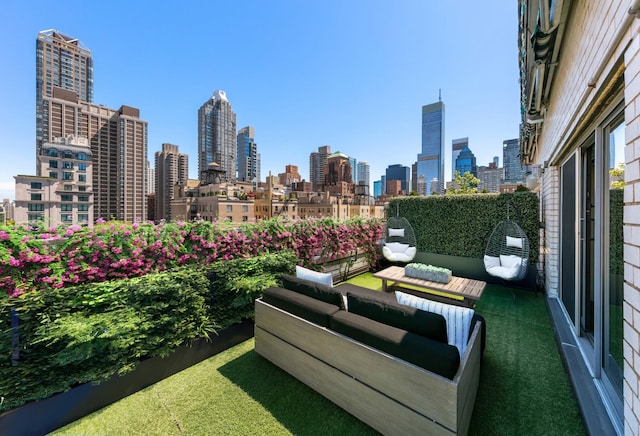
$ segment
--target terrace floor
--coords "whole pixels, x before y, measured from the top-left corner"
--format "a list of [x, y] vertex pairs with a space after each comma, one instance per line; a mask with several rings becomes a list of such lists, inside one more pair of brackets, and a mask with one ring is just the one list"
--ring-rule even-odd
[[[253, 338], [54, 432], [59, 435], [80, 434], [130, 435], [135, 434], [290, 434], [305, 435], [328, 434], [377, 434], [373, 430], [255, 353]], [[539, 435], [579, 435], [585, 433], [580, 414], [557, 348], [544, 296], [532, 292], [492, 285], [488, 286], [474, 309], [487, 320], [487, 345], [482, 362], [480, 383], [469, 434], [512, 435], [516, 434]], [[350, 279], [353, 283], [380, 289], [381, 280], [373, 279], [369, 273]]]

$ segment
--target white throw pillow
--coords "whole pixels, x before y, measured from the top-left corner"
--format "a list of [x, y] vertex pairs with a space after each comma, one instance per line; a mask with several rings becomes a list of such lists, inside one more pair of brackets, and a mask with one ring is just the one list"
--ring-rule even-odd
[[404, 228], [398, 229], [389, 228], [388, 230], [389, 234], [389, 237], [404, 237], [405, 235], [405, 230]]
[[395, 295], [398, 303], [422, 310], [440, 314], [445, 318], [447, 329], [448, 343], [457, 347], [462, 358], [466, 349], [469, 336], [469, 332], [474, 311], [473, 309], [442, 303], [434, 301], [397, 291], [396, 290]]
[[500, 262], [500, 258], [486, 255], [484, 257], [484, 261], [485, 269], [489, 269], [494, 267], [498, 267], [501, 265]]
[[501, 266], [508, 268], [513, 268], [514, 266], [518, 268], [520, 267], [522, 260], [520, 257], [513, 255], [500, 255], [500, 262]]
[[323, 273], [311, 270], [300, 266], [296, 266], [296, 277], [303, 279], [309, 280], [314, 282], [326, 285], [332, 288], [333, 284], [332, 279], [332, 274], [328, 273]]
[[508, 236], [506, 236], [506, 246], [509, 247], [513, 247], [522, 248], [523, 246], [523, 242], [522, 238], [516, 238]]

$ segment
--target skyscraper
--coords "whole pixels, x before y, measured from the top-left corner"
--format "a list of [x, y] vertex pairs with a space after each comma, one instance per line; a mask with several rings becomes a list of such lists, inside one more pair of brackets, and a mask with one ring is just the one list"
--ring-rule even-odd
[[254, 138], [255, 138], [254, 129], [252, 126], [246, 126], [238, 131], [237, 140], [237, 178], [239, 181], [252, 182], [255, 184], [260, 181], [259, 164], [259, 155], [257, 151], [257, 145]]
[[362, 161], [357, 163], [357, 177], [356, 184], [363, 184], [370, 187], [370, 167], [367, 161]]
[[327, 164], [327, 160], [331, 152], [330, 146], [327, 145], [318, 147], [318, 151], [310, 153], [310, 164], [309, 166], [310, 172], [309, 178], [312, 185], [315, 192], [325, 183], [324, 174], [325, 168]]
[[147, 122], [140, 119], [140, 110], [123, 104], [118, 110], [78, 100], [76, 92], [54, 87], [52, 97], [44, 97], [43, 125], [48, 126], [43, 141], [51, 143], [56, 142], [58, 138], [65, 138], [69, 136], [88, 138], [93, 157], [93, 170], [94, 218], [114, 219], [131, 222], [147, 218], [146, 207], [147, 178], [145, 169], [147, 160]]
[[400, 164], [396, 164], [394, 165], [389, 165], [386, 170], [386, 177], [385, 179], [388, 187], [389, 182], [394, 181], [400, 181], [400, 188], [406, 196], [409, 192], [411, 171], [409, 167], [404, 166]]
[[[456, 139], [452, 140], [452, 179], [456, 169], [456, 162], [458, 157], [463, 149], [469, 145], [468, 137], [464, 138]], [[463, 172], [460, 173], [463, 174]]]
[[520, 150], [519, 139], [503, 140], [503, 157], [504, 179], [504, 183], [519, 183], [525, 181], [526, 173], [526, 168], [522, 166], [520, 158]]
[[[117, 110], [93, 103], [93, 67], [91, 53], [79, 40], [67, 36], [55, 30], [48, 30], [39, 33], [36, 43], [36, 144], [39, 156], [43, 143], [56, 143], [60, 137], [88, 138], [93, 158], [92, 172], [93, 180], [94, 217], [132, 222], [136, 219], [146, 219], [146, 204], [147, 178], [145, 168], [147, 160], [147, 122], [140, 119], [140, 109], [123, 105]], [[41, 176], [41, 168], [37, 168], [37, 174]]]
[[[40, 156], [40, 149], [44, 142], [54, 141], [49, 132], [50, 125], [46, 115], [49, 109], [48, 102], [43, 100], [46, 97], [53, 97], [54, 88], [64, 89], [75, 93], [81, 101], [91, 103], [93, 99], [93, 67], [91, 51], [82, 44], [78, 39], [67, 36], [54, 29], [39, 32], [36, 42], [36, 155]], [[38, 176], [41, 169], [38, 165], [36, 169]]]
[[355, 183], [356, 184], [358, 183], [357, 166], [357, 159], [353, 157], [349, 157], [349, 163], [351, 167], [352, 174], [352, 178], [351, 182]]
[[[436, 180], [437, 190], [434, 191], [439, 194], [443, 193], [444, 187], [444, 125], [445, 109], [444, 102], [440, 101], [422, 107], [422, 152], [418, 154], [417, 163], [417, 172], [418, 176], [423, 175], [428, 184], [431, 181]], [[431, 194], [433, 192], [418, 192], [418, 194], [423, 195]]]
[[166, 143], [162, 145], [162, 152], [155, 152], [155, 178], [156, 182], [155, 193], [155, 205], [156, 211], [155, 216], [156, 220], [170, 220], [175, 218], [171, 212], [171, 200], [176, 197], [177, 189], [177, 185], [187, 186], [188, 176], [188, 155], [179, 153], [179, 146]]
[[455, 169], [460, 175], [464, 175], [466, 171], [477, 177], [477, 170], [476, 157], [466, 144], [459, 152], [455, 162]]
[[224, 172], [222, 176], [223, 182], [232, 182], [236, 180], [237, 155], [236, 130], [236, 116], [228, 99], [225, 92], [221, 90], [216, 90], [210, 99], [201, 106], [198, 111], [198, 170], [200, 179], [210, 163], [217, 163], [220, 169]]

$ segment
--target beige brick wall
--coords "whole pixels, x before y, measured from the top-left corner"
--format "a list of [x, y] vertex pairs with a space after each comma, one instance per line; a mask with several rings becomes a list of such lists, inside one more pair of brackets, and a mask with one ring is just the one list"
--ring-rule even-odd
[[638, 23], [635, 19], [632, 25], [634, 38], [625, 52], [625, 134], [626, 138], [625, 157], [626, 164], [624, 197], [625, 201], [624, 220], [624, 257], [625, 261], [624, 276], [625, 281], [623, 315], [624, 313], [624, 383], [623, 387], [625, 424], [625, 434], [638, 435], [640, 426], [640, 275], [640, 42], [638, 32]]
[[541, 198], [541, 206], [544, 222], [543, 242], [542, 247], [541, 259], [544, 263], [545, 288], [549, 296], [554, 297], [558, 297], [559, 265], [559, 255], [558, 251], [559, 243], [559, 172], [557, 167], [549, 167], [544, 170], [542, 181], [540, 194]]
[[578, 147], [582, 127], [600, 92], [604, 90], [617, 62], [622, 59], [625, 66], [624, 81], [626, 149], [624, 232], [625, 283], [624, 288], [624, 430], [626, 435], [640, 435], [640, 188], [640, 34], [640, 19], [635, 19], [625, 28], [629, 15], [627, 11], [633, 2], [629, 0], [597, 0], [572, 3], [568, 23], [560, 50], [560, 58], [556, 69], [542, 132], [538, 143], [541, 150], [535, 160], [537, 164], [549, 163], [542, 176], [541, 195], [546, 244], [544, 248], [546, 289], [550, 296], [559, 296], [559, 221], [560, 183], [558, 167], [562, 162], [564, 150]]

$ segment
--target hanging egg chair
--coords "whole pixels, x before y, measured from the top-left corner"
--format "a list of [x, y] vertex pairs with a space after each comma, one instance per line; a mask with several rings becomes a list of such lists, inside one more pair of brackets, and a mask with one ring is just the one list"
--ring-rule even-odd
[[488, 240], [484, 255], [484, 264], [487, 273], [493, 276], [501, 278], [508, 281], [519, 281], [525, 278], [527, 273], [530, 248], [530, 242], [522, 228], [515, 222], [509, 219], [509, 211], [510, 205], [508, 202], [507, 207], [507, 219], [500, 222], [495, 226]]
[[398, 209], [396, 204], [396, 216], [388, 219], [386, 227], [386, 236], [382, 246], [382, 252], [384, 257], [391, 262], [407, 263], [413, 260], [417, 252], [416, 243], [416, 239], [414, 229], [406, 218], [398, 216]]

